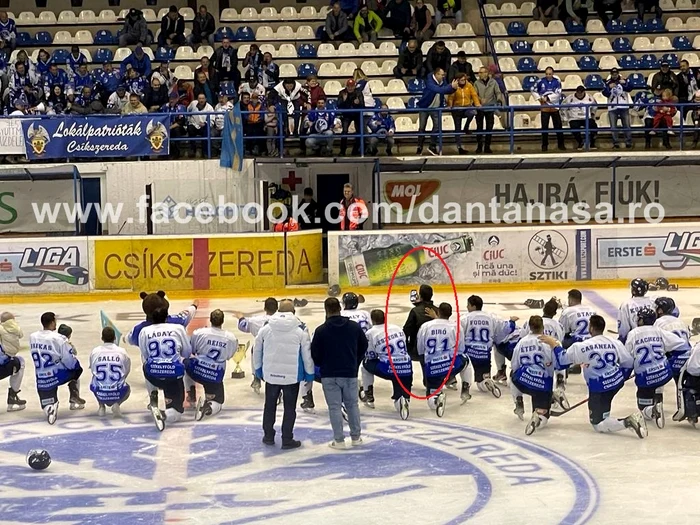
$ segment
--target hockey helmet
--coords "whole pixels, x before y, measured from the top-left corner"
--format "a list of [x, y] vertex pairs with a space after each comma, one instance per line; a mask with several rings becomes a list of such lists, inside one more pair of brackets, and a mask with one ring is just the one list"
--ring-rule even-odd
[[661, 315], [672, 315], [676, 307], [675, 302], [672, 298], [666, 297], [658, 297], [655, 301], [657, 312], [661, 311]]
[[27, 462], [30, 467], [35, 470], [42, 470], [47, 469], [51, 462], [51, 458], [48, 451], [40, 449], [31, 449], [27, 454]]
[[355, 293], [351, 292], [346, 292], [342, 297], [342, 302], [345, 309], [348, 310], [357, 309], [359, 302], [359, 297]]
[[641, 321], [641, 325], [648, 326], [653, 325], [656, 320], [657, 316], [655, 311], [649, 307], [643, 307], [637, 312], [637, 316], [638, 322]]
[[634, 297], [643, 297], [647, 292], [649, 288], [648, 282], [641, 278], [637, 278], [632, 280], [630, 284], [632, 295]]

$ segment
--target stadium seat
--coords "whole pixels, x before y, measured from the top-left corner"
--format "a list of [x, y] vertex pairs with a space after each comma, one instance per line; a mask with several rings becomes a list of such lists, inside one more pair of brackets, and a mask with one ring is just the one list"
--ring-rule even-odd
[[654, 50], [653, 45], [648, 37], [636, 37], [633, 44], [633, 49], [636, 51], [650, 51]]
[[552, 56], [541, 57], [536, 68], [540, 71], [544, 72], [546, 68], [551, 67], [556, 70], [557, 68], [557, 62]]
[[395, 118], [395, 124], [397, 132], [402, 133], [413, 133], [418, 131], [418, 121], [414, 122], [410, 117], [403, 116]]
[[440, 23], [437, 27], [435, 33], [435, 37], [440, 38], [447, 38], [454, 37], [454, 30], [451, 25], [447, 23]]
[[577, 38], [572, 44], [573, 51], [578, 54], [589, 53], [592, 51], [591, 45], [588, 39], [582, 38]]
[[467, 40], [469, 41], [465, 41], [460, 49], [469, 55], [482, 55], [478, 42], [471, 40]]
[[[463, 22], [457, 24], [455, 28], [454, 36], [459, 37], [476, 37], [475, 33], [470, 23]], [[429, 3], [427, 7], [432, 7]]]
[[633, 73], [627, 78], [628, 86], [632, 89], [642, 89], [646, 87], [646, 81], [644, 77], [641, 73]]
[[97, 17], [94, 11], [90, 10], [82, 10], [78, 16], [78, 20], [80, 24], [97, 24]]
[[397, 65], [397, 61], [395, 60], [384, 60], [380, 66], [380, 70], [382, 75], [393, 75], [393, 71], [394, 69]]
[[584, 71], [593, 71], [598, 70], [598, 63], [594, 56], [586, 55], [580, 58], [578, 62], [580, 69]]
[[194, 53], [193, 49], [189, 46], [179, 46], [176, 51], [175, 60], [179, 61], [183, 60], [197, 60]]
[[533, 2], [524, 2], [520, 5], [519, 12], [520, 16], [525, 16], [529, 17], [533, 15], [533, 12], [535, 8], [535, 3]]
[[610, 42], [607, 38], [596, 38], [593, 43], [592, 48], [593, 52], [597, 53], [601, 53], [614, 52]]
[[665, 27], [663, 21], [664, 20], [654, 18], [649, 20], [645, 24], [645, 28], [647, 32], [661, 32], [665, 31]]
[[70, 45], [72, 42], [72, 36], [70, 32], [66, 31], [57, 31], [54, 36], [53, 43], [56, 45]]
[[504, 40], [499, 40], [494, 43], [495, 52], [497, 55], [508, 54], [514, 53], [510, 43]]
[[339, 73], [337, 67], [334, 63], [330, 62], [323, 62], [319, 67], [318, 72], [318, 76], [323, 77], [334, 77], [339, 76]]
[[675, 10], [677, 9], [674, 3], [674, 0], [660, 0], [659, 4], [661, 8], [662, 8], [664, 12], [669, 11]]
[[176, 79], [188, 80], [193, 79], [194, 75], [192, 70], [190, 66], [184, 65], [180, 65], [175, 68], [173, 75]]
[[445, 42], [446, 47], [451, 53], [454, 57], [459, 50], [459, 44], [453, 40], [449, 40]]
[[666, 22], [665, 26], [667, 31], [681, 31], [685, 30], [685, 25], [682, 19], [678, 17], [669, 17]]
[[603, 71], [608, 71], [613, 68], [618, 68], [620, 67], [617, 60], [615, 56], [609, 55], [605, 55], [601, 57], [599, 64], [599, 68]]
[[82, 30], [78, 30], [73, 38], [73, 43], [81, 45], [93, 45], [93, 37], [91, 31]]
[[637, 33], [644, 32], [646, 29], [645, 25], [640, 19], [636, 18], [631, 18], [626, 22], [625, 27], [625, 31], [628, 33]]
[[357, 53], [355, 45], [351, 43], [343, 43], [339, 45], [337, 53], [338, 56], [343, 56], [354, 57]]
[[508, 3], [502, 3], [500, 13], [501, 11], [501, 16], [518, 16], [519, 11], [515, 3], [506, 2]]
[[221, 42], [224, 38], [228, 38], [230, 40], [234, 40], [236, 35], [232, 28], [227, 26], [222, 26], [217, 29], [215, 33], [215, 42]]
[[28, 32], [22, 31], [18, 31], [16, 35], [16, 45], [19, 47], [30, 46], [32, 42], [32, 37]]
[[118, 48], [115, 53], [114, 57], [114, 61], [117, 62], [121, 62], [131, 55], [132, 53], [131, 49], [127, 48]]
[[153, 9], [145, 8], [147, 9], [142, 9], [142, 13], [144, 18], [146, 21], [151, 23], [160, 22], [160, 18], [156, 18], [158, 17]]
[[298, 54], [297, 48], [292, 44], [281, 44], [278, 49], [276, 55], [273, 52], [273, 57], [284, 58], [297, 58]]
[[247, 42], [248, 41], [255, 41], [255, 34], [252, 28], [248, 26], [242, 26], [237, 29], [234, 39], [237, 41]]
[[[375, 79], [376, 80], [371, 80], [367, 83], [372, 94], [383, 94], [387, 92], [386, 88], [384, 84], [381, 80]], [[403, 87], [403, 83], [400, 79], [399, 81]], [[393, 80], [398, 80], [397, 78]]]
[[498, 7], [494, 4], [488, 3], [483, 4], [484, 9], [484, 13], [485, 13], [487, 17], [495, 17], [500, 15], [500, 11]]
[[658, 69], [659, 66], [657, 57], [653, 54], [644, 54], [640, 59], [639, 65], [641, 69]]
[[595, 34], [600, 33], [605, 33], [606, 31], [604, 26], [601, 20], [597, 18], [589, 18], [586, 25], [586, 33], [590, 34], [593, 33]]
[[666, 53], [661, 57], [660, 62], [668, 62], [671, 69], [675, 69], [679, 68], [680, 64], [679, 63], [678, 55], [674, 53]]
[[618, 37], [613, 41], [612, 46], [613, 50], [617, 53], [623, 53], [632, 51], [632, 45], [630, 41], [627, 37]]
[[325, 91], [326, 95], [334, 96], [338, 96], [342, 88], [340, 82], [335, 80], [330, 80], [325, 83], [323, 87], [324, 91]]
[[534, 60], [530, 57], [523, 57], [518, 61], [517, 66], [518, 71], [523, 72], [531, 72], [537, 70], [537, 66]]
[[241, 10], [239, 19], [244, 20], [257, 20], [259, 17], [259, 15], [255, 8], [247, 7]]
[[370, 61], [365, 61], [359, 66], [365, 74], [369, 76], [376, 76], [381, 75], [381, 71], [377, 63], [373, 60], [368, 60]]
[[425, 87], [425, 82], [421, 79], [415, 78], [407, 83], [407, 89], [409, 93], [422, 93]]
[[506, 88], [509, 92], [514, 92], [523, 89], [520, 81], [518, 77], [512, 76], [504, 77], [504, 81]]
[[508, 34], [504, 24], [501, 22], [491, 22], [489, 25], [489, 31], [492, 36], [507, 36]]
[[673, 48], [672, 44], [669, 38], [665, 36], [659, 36], [661, 37], [656, 37], [653, 43], [653, 49], [656, 51], [665, 51], [672, 50]]
[[285, 25], [284, 26], [280, 26], [274, 34], [274, 39], [279, 40], [294, 40], [296, 37], [296, 32], [291, 26]]
[[261, 9], [258, 18], [261, 20], [276, 20], [280, 17], [275, 7], [265, 7]]
[[[541, 35], [545, 35], [548, 33], [546, 28], [542, 22], [536, 20], [530, 22], [527, 27], [527, 34], [532, 36]], [[509, 25], [508, 33], [511, 35], [514, 35], [511, 33], [513, 22]], [[515, 35], [521, 35], [526, 33], [524, 32], [522, 33], [518, 33]], [[524, 26], [521, 22], [520, 26]]]
[[94, 45], [111, 45], [115, 43], [115, 39], [111, 31], [102, 29], [96, 32], [94, 39]]
[[315, 58], [317, 55], [317, 51], [313, 44], [307, 43], [301, 45], [298, 49], [298, 54], [299, 58]]
[[684, 36], [679, 36], [675, 37], [672, 44], [675, 49], [681, 51], [688, 50], [692, 49], [692, 44], [687, 37], [683, 35]]
[[676, 3], [676, 9], [679, 10], [693, 10], [695, 7], [692, 0], [677, 0]]
[[681, 57], [683, 61], [684, 60], [688, 61], [690, 66], [692, 67], [696, 67], [700, 66], [700, 59], [696, 53], [686, 53]]
[[[38, 19], [36, 23], [43, 25], [53, 25], [57, 24], [57, 18], [54, 12], [48, 11], [44, 11], [39, 14]], [[23, 15], [20, 13], [20, 17]]]
[[291, 20], [296, 20], [299, 18], [299, 14], [294, 6], [286, 6], [282, 8], [276, 18], [286, 21]]
[[572, 19], [568, 19], [565, 25], [567, 34], [581, 34], [585, 33], [585, 28], [581, 22], [576, 21]]
[[618, 19], [614, 19], [609, 21], [606, 25], [606, 30], [610, 33], [624, 33], [626, 28], [625, 23]]
[[70, 25], [74, 25], [78, 23], [76, 15], [71, 11], [61, 11], [57, 19], [58, 24]]
[[405, 105], [403, 101], [400, 97], [392, 96], [387, 99], [386, 103], [389, 109], [400, 110], [405, 109]]
[[579, 75], [573, 75], [569, 74], [571, 75], [566, 75], [562, 84], [563, 89], [571, 90], [575, 90], [578, 86], [583, 85], [583, 81]]
[[298, 18], [305, 20], [315, 20], [319, 18], [317, 10], [314, 6], [303, 6], [300, 11]]
[[123, 21], [124, 19], [127, 15], [129, 11], [129, 9], [123, 9], [119, 12], [118, 17], [119, 21]]
[[509, 105], [512, 106], [523, 106], [527, 105], [525, 98], [522, 94], [514, 94], [509, 96]]
[[274, 40], [274, 32], [271, 26], [264, 25], [266, 26], [260, 26], [255, 33], [255, 40], [261, 41], [262, 40]]
[[155, 57], [156, 61], [163, 62], [169, 62], [175, 59], [175, 52], [172, 48], [168, 47], [158, 47], [156, 50]]
[[52, 61], [56, 63], [61, 65], [66, 64], [69, 54], [69, 50], [60, 48], [53, 51], [52, 57]]
[[530, 115], [526, 114], [519, 113], [514, 115], [513, 120], [513, 125], [514, 129], [530, 129], [532, 126], [532, 121]]
[[619, 65], [621, 69], [630, 70], [635, 70], [639, 68], [639, 62], [636, 57], [637, 56], [631, 55], [625, 55], [620, 58]]
[[549, 41], [545, 40], [536, 40], [532, 45], [532, 51], [537, 54], [551, 53]]
[[347, 62], [343, 62], [338, 69], [339, 75], [346, 77], [352, 77], [354, 73], [358, 66], [355, 62], [349, 61]]
[[359, 56], [375, 56], [379, 53], [374, 43], [368, 42], [364, 42], [359, 45], [358, 51]]
[[693, 48], [696, 49], [700, 49], [700, 35], [698, 35], [694, 37], [693, 42]]
[[566, 29], [562, 21], [558, 20], [551, 20], [547, 26], [547, 30], [548, 34], [561, 35], [567, 33]]
[[274, 45], [273, 44], [269, 44], [265, 43], [267, 44], [260, 44], [259, 47], [260, 52], [264, 54], [269, 53], [273, 55], [273, 57], [279, 55], [277, 55], [277, 51]]
[[605, 85], [603, 78], [598, 74], [589, 74], [584, 81], [584, 85], [586, 89], [595, 90], [600, 90], [604, 89]]
[[221, 13], [220, 18], [220, 22], [227, 22], [238, 21], [240, 18], [238, 13], [235, 8], [225, 8]]
[[383, 56], [398, 56], [399, 54], [398, 49], [393, 42], [382, 42], [379, 47], [379, 54]]
[[102, 64], [106, 62], [112, 62], [114, 57], [113, 53], [110, 49], [104, 48], [99, 48], [95, 53], [94, 62], [98, 64]]
[[554, 43], [552, 47], [552, 51], [556, 53], [573, 53], [572, 47], [569, 41], [564, 39], [557, 39]]
[[513, 42], [512, 47], [514, 53], [519, 54], [528, 54], [532, 53], [532, 47], [530, 43], [526, 41], [522, 40], [517, 41]]
[[210, 57], [214, 54], [214, 50], [211, 46], [205, 45], [200, 45], [194, 54], [195, 58], [198, 60], [202, 58], [203, 57]]
[[414, 97], [410, 97], [407, 103], [407, 108], [411, 109], [415, 109], [417, 108], [417, 104], [420, 98], [421, 97], [415, 96]]
[[[308, 75], [305, 76], [301, 74], [293, 64], [284, 63], [279, 66], [280, 68], [279, 70], [280, 78], [306, 78]], [[301, 64], [304, 65], [309, 65], [307, 64]]]
[[539, 80], [539, 78], [535, 75], [528, 75], [523, 78], [522, 83], [522, 89], [525, 91], [529, 91], [536, 85]]
[[55, 14], [53, 22], [36, 20], [38, 19], [33, 12], [20, 12], [15, 23], [20, 26], [30, 25], [34, 25], [38, 23], [41, 23], [46, 25], [51, 23], [55, 24]]
[[479, 57], [470, 57], [468, 58], [467, 57], [467, 62], [468, 62], [472, 65], [473, 71], [477, 71], [482, 67], [484, 67], [484, 65]]
[[319, 58], [336, 56], [337, 52], [336, 48], [330, 43], [323, 43], [318, 46], [317, 55]]
[[509, 57], [504, 57], [499, 60], [499, 67], [502, 72], [514, 72], [519, 71], [513, 59]]
[[688, 32], [700, 30], [700, 17], [692, 16], [686, 19], [686, 29]]
[[316, 39], [315, 33], [312, 27], [308, 25], [302, 25], [297, 28], [296, 33], [296, 39], [301, 40], [312, 40]]
[[578, 70], [580, 69], [576, 61], [575, 57], [571, 56], [565, 56], [560, 59], [558, 67], [559, 70], [572, 71]]
[[50, 33], [46, 31], [40, 31], [35, 34], [34, 38], [34, 42], [39, 46], [44, 45], [51, 45], [52, 41], [53, 41], [52, 37]]

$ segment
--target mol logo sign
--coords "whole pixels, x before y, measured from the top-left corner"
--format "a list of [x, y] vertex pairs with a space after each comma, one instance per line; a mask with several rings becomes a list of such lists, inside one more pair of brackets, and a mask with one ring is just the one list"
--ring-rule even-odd
[[409, 207], [413, 199], [415, 207], [426, 201], [431, 197], [439, 190], [441, 184], [439, 180], [426, 179], [421, 180], [396, 180], [386, 182], [384, 190], [386, 201], [392, 204], [398, 204], [406, 211]]

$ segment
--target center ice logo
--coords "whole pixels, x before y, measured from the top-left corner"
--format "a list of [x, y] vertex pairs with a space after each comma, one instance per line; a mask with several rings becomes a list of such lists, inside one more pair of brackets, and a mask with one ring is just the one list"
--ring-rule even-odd
[[[237, 524], [265, 523], [310, 524], [330, 519], [335, 523], [363, 523], [372, 515], [371, 523], [492, 523], [507, 510], [508, 515], [527, 516], [528, 523], [580, 525], [590, 521], [600, 500], [597, 487], [590, 475], [575, 463], [553, 451], [519, 439], [484, 430], [435, 421], [399, 421], [387, 416], [363, 416], [366, 445], [340, 454], [327, 448], [330, 430], [324, 417], [299, 415], [295, 435], [305, 446], [290, 453], [261, 446], [260, 410], [230, 410], [206, 424], [180, 423], [160, 435], [145, 415], [138, 414], [125, 421], [73, 418], [49, 427], [42, 421], [18, 425], [15, 421], [0, 428], [0, 482], [2, 519], [15, 522], [132, 523], [138, 519], [145, 523], [201, 521], [210, 524], [224, 523]], [[27, 470], [23, 455], [38, 442], [52, 454], [52, 468], [39, 474]], [[549, 501], [555, 493], [557, 505], [539, 505], [532, 502]]]

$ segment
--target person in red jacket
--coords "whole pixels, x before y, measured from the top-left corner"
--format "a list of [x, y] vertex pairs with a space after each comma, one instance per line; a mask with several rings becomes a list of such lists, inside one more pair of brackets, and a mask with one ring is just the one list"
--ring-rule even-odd
[[341, 206], [339, 211], [340, 227], [341, 230], [359, 230], [363, 229], [363, 225], [369, 214], [365, 201], [359, 198], [354, 196], [353, 188], [352, 184], [346, 183], [344, 186], [344, 198], [340, 203]]
[[288, 207], [286, 216], [283, 222], [278, 222], [274, 224], [273, 231], [276, 232], [284, 232], [299, 231], [300, 229], [299, 223], [296, 221], [292, 215], [292, 210]]

